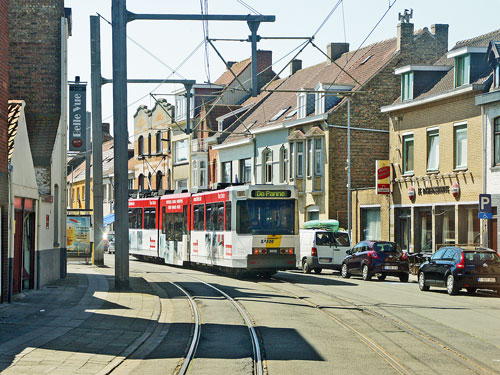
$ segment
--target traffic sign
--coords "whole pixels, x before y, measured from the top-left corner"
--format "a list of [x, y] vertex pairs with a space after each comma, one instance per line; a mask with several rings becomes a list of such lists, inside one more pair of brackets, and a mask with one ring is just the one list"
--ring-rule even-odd
[[492, 219], [493, 215], [490, 211], [490, 213], [486, 212], [479, 212], [478, 214], [478, 218], [481, 219]]
[[480, 194], [479, 197], [479, 211], [482, 212], [486, 212], [490, 213], [492, 212], [491, 207], [491, 194]]

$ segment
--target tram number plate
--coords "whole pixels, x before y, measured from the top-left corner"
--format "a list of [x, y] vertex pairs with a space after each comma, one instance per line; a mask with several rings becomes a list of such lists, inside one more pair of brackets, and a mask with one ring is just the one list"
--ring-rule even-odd
[[478, 282], [495, 282], [496, 280], [496, 278], [478, 278]]
[[269, 249], [269, 253], [271, 254], [275, 254], [278, 253], [278, 249]]
[[398, 270], [398, 266], [384, 266], [384, 269], [389, 270]]

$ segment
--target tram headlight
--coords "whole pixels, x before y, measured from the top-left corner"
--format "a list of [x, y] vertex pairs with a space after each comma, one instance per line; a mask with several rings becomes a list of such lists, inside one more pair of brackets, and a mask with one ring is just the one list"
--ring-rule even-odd
[[294, 249], [292, 248], [281, 248], [280, 251], [281, 254], [294, 254]]

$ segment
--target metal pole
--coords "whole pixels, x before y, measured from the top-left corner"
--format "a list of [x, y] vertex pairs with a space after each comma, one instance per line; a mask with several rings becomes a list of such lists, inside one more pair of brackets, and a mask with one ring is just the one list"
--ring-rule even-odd
[[251, 32], [250, 38], [251, 42], [252, 58], [252, 67], [251, 72], [252, 84], [251, 93], [252, 97], [256, 97], [258, 94], [258, 83], [257, 60], [257, 46], [258, 38], [257, 31], [261, 22], [255, 21], [249, 21], [247, 22]]
[[90, 174], [91, 154], [90, 135], [91, 123], [91, 119], [90, 112], [86, 112], [86, 140], [85, 161], [86, 165], [85, 166], [85, 209], [90, 211]]
[[101, 94], [102, 79], [101, 74], [100, 28], [100, 18], [97, 16], [90, 16], [91, 52], [91, 79], [92, 101], [92, 127], [93, 179], [93, 202], [94, 224], [94, 265], [104, 265], [103, 230], [103, 195], [102, 172], [102, 114], [101, 107], [102, 103]]
[[127, 103], [127, 56], [126, 31], [127, 19], [126, 0], [112, 0], [112, 47], [113, 69], [113, 101], [114, 135], [115, 181], [115, 289], [129, 289], [129, 241], [128, 218], [128, 158]]
[[352, 238], [351, 227], [351, 140], [350, 133], [351, 135], [350, 120], [350, 95], [347, 98], [347, 174], [348, 172], [347, 179], [347, 202], [348, 206], [347, 209], [348, 231], [350, 238]]
[[187, 100], [186, 101], [186, 133], [187, 135], [191, 134], [190, 117], [191, 97], [191, 93], [192, 85], [190, 84], [184, 84], [186, 91], [186, 96]]

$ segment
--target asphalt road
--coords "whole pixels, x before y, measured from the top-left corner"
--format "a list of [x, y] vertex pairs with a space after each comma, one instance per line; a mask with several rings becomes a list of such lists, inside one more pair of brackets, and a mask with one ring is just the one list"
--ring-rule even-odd
[[364, 282], [359, 278], [342, 279], [337, 272], [306, 275], [297, 271], [277, 273], [273, 279], [236, 279], [217, 274], [131, 260], [130, 273], [152, 282], [167, 295], [166, 306], [169, 329], [159, 333], [142, 357], [128, 359], [112, 373], [133, 373], [173, 373], [177, 371], [190, 343], [194, 330], [194, 315], [186, 297], [173, 283], [181, 287], [194, 298], [199, 310], [201, 323], [200, 339], [194, 358], [189, 366], [188, 374], [253, 374], [254, 367], [252, 343], [244, 319], [238, 311], [224, 296], [201, 282], [203, 281], [219, 288], [237, 301], [249, 315], [256, 329], [262, 349], [264, 373], [271, 374], [419, 374], [500, 374], [500, 296], [486, 291], [470, 296], [463, 292], [456, 296], [448, 296], [445, 290], [432, 289], [428, 292], [420, 292], [416, 283], [401, 283], [395, 278], [388, 277], [386, 281]]

